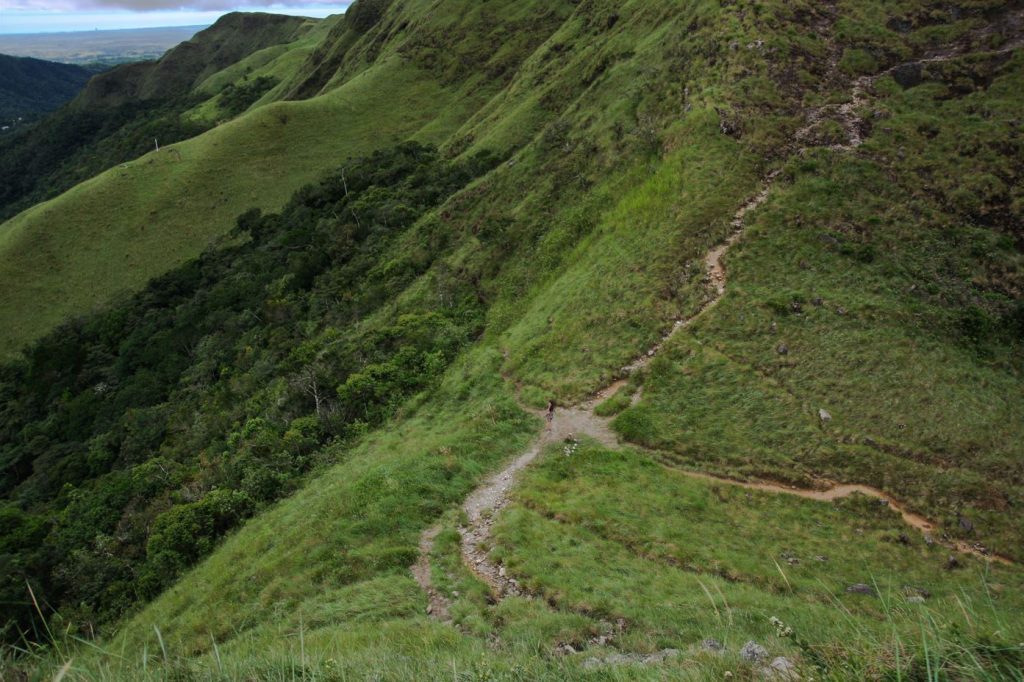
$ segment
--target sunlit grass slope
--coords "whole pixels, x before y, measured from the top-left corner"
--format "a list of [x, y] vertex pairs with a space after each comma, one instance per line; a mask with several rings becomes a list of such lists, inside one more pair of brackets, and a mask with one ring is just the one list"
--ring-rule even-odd
[[364, 153], [382, 144], [416, 136], [418, 130], [450, 105], [454, 94], [415, 69], [393, 61], [379, 64], [322, 99], [269, 105], [201, 136], [117, 167], [0, 225], [0, 281], [8, 282], [0, 307], [0, 318], [5, 322], [0, 345], [8, 354], [68, 316], [82, 313], [103, 304], [115, 292], [134, 289], [187, 258], [194, 257], [233, 225], [234, 217], [249, 207], [274, 208], [280, 206], [293, 191], [351, 155]]
[[[232, 226], [234, 217], [249, 207], [276, 208], [298, 188], [352, 156], [408, 138], [439, 143], [460, 126], [499, 84], [465, 83], [465, 78], [440, 77], [424, 67], [434, 55], [465, 42], [479, 44], [473, 32], [465, 28], [442, 43], [420, 50], [413, 59], [400, 54], [401, 39], [367, 61], [324, 95], [316, 99], [270, 104], [196, 138], [113, 169], [0, 225], [0, 279], [6, 292], [0, 305], [0, 352], [8, 357], [68, 316], [79, 315], [101, 305], [115, 293], [138, 288], [150, 278], [197, 254]], [[534, 34], [519, 37], [526, 44], [543, 39], [544, 22], [538, 22]]]

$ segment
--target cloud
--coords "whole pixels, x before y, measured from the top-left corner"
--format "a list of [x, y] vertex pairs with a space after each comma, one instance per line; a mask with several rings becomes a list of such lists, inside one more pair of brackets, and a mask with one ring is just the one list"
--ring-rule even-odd
[[0, 0], [5, 5], [5, 10], [24, 11], [79, 11], [102, 10], [122, 10], [142, 12], [176, 10], [199, 11], [230, 11], [240, 9], [286, 9], [290, 7], [303, 7], [336, 8], [340, 14], [351, 3], [346, 1], [332, 0], [245, 0], [241, 4], [236, 0]]

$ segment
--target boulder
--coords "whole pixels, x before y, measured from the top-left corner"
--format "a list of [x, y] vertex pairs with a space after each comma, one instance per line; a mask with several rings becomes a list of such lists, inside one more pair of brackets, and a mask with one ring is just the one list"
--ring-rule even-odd
[[791, 680], [798, 680], [799, 676], [796, 669], [796, 665], [786, 657], [781, 656], [774, 658], [764, 671], [765, 675], [768, 679]]
[[908, 89], [916, 86], [923, 82], [923, 70], [920, 64], [916, 63], [908, 63], [897, 66], [893, 69], [891, 74], [896, 83], [903, 89]]
[[755, 663], [767, 660], [769, 653], [764, 647], [752, 640], [743, 645], [740, 651], [740, 657], [746, 661]]
[[706, 638], [701, 643], [701, 649], [705, 651], [719, 652], [724, 651], [725, 647], [721, 642], [713, 638]]
[[858, 583], [849, 586], [845, 589], [847, 593], [856, 594], [860, 594], [870, 596], [877, 596], [877, 593], [874, 587], [870, 585], [862, 583]]

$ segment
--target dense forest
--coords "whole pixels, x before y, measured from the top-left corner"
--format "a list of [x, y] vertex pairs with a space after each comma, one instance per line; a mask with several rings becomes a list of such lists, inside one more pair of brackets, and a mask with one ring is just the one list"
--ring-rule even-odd
[[454, 278], [434, 309], [396, 315], [386, 309], [391, 295], [422, 272], [444, 237], [403, 263], [381, 263], [383, 250], [420, 216], [495, 164], [493, 155], [479, 155], [466, 162], [445, 162], [433, 148], [409, 143], [347, 163], [321, 183], [301, 189], [279, 215], [252, 210], [240, 216], [227, 244], [153, 282], [146, 290], [101, 312], [69, 322], [28, 349], [24, 362], [0, 369], [0, 492], [4, 499], [0, 512], [0, 601], [16, 605], [3, 638], [41, 637], [27, 584], [48, 613], [56, 609], [82, 632], [91, 632], [162, 590], [241, 521], [295, 488], [302, 475], [321, 464], [315, 453], [328, 441], [351, 441], [387, 418], [406, 397], [431, 385], [454, 356], [482, 327], [482, 308], [471, 288]]
[[30, 118], [52, 111], [76, 96], [92, 75], [105, 67], [97, 64], [79, 65], [58, 63], [27, 57], [18, 57], [0, 54], [0, 121], [5, 123], [19, 117]]

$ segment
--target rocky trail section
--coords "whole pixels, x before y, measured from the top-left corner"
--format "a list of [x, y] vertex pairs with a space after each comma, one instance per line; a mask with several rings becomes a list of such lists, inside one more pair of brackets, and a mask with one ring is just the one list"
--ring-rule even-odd
[[[612, 449], [621, 445], [609, 425], [610, 419], [597, 416], [594, 412], [596, 405], [618, 392], [627, 382], [621, 379], [598, 392], [589, 400], [577, 406], [558, 409], [551, 415], [531, 408], [530, 413], [549, 417], [548, 427], [526, 452], [516, 458], [468, 496], [462, 507], [468, 521], [460, 530], [462, 559], [467, 568], [487, 584], [497, 599], [511, 595], [530, 596], [527, 590], [501, 566], [490, 560], [488, 554], [494, 520], [507, 505], [517, 474], [531, 464], [547, 446], [558, 442], [572, 449], [580, 436], [593, 439]], [[920, 66], [959, 58], [968, 53], [995, 55], [1009, 53], [1024, 46], [1024, 37], [1017, 32], [1015, 38], [994, 50], [969, 50], [964, 43], [928, 53], [920, 59], [902, 63], [870, 76], [864, 76], [851, 80], [849, 101], [841, 104], [827, 104], [805, 110], [803, 126], [794, 134], [789, 153], [801, 155], [821, 147], [840, 152], [854, 151], [864, 143], [860, 113], [870, 102], [872, 85], [879, 79], [911, 66]], [[744, 234], [747, 216], [766, 202], [781, 171], [775, 168], [763, 178], [760, 190], [737, 210], [731, 221], [731, 232], [725, 241], [713, 247], [704, 257], [708, 297], [692, 315], [675, 320], [660, 341], [622, 370], [623, 375], [628, 376], [646, 367], [672, 337], [715, 306], [725, 295], [727, 280], [723, 259]], [[743, 482], [698, 472], [682, 471], [687, 476], [709, 482], [827, 502], [858, 494], [877, 499], [898, 513], [907, 525], [924, 533], [930, 543], [937, 524], [906, 508], [888, 493], [870, 486], [822, 481], [824, 489], [801, 489], [772, 482]], [[439, 526], [433, 526], [422, 533], [419, 559], [412, 569], [413, 576], [429, 597], [428, 613], [441, 621], [450, 622], [450, 600], [432, 585], [430, 557]], [[817, 146], [813, 141], [815, 129], [825, 120], [836, 120], [844, 132], [845, 142]], [[1012, 563], [1009, 559], [988, 553], [985, 548], [960, 541], [941, 541], [943, 545], [953, 550], [1004, 563]], [[838, 73], [839, 50], [832, 50], [828, 70], [831, 76]], [[1008, 16], [1020, 26], [1022, 11], [1017, 11]]]

